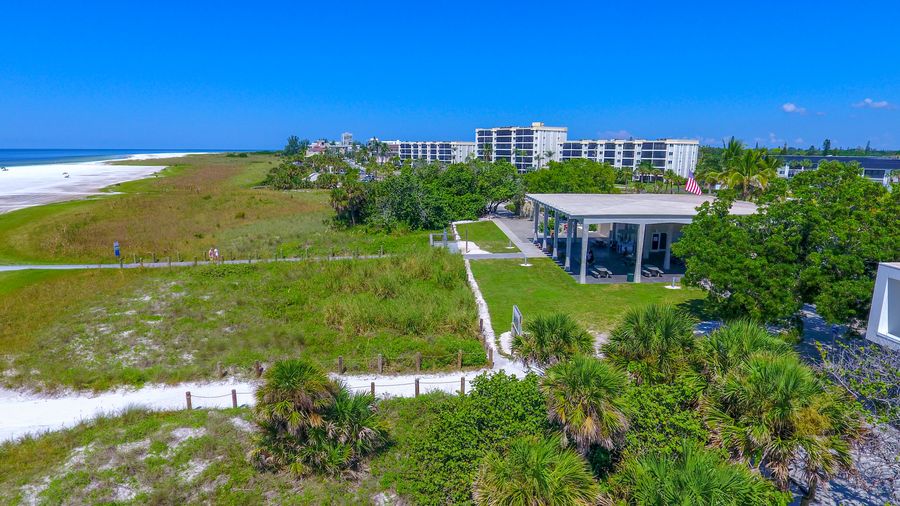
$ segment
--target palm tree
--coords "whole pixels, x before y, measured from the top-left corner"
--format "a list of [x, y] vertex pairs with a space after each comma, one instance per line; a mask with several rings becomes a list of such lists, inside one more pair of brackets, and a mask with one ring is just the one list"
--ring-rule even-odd
[[693, 332], [695, 321], [689, 315], [670, 305], [651, 305], [641, 308], [633, 308], [628, 311], [620, 324], [613, 330], [607, 343], [601, 348], [601, 352], [614, 364], [633, 373], [637, 380], [654, 382], [670, 380], [680, 372], [686, 370], [695, 341]]
[[807, 486], [807, 500], [813, 500], [819, 480], [828, 480], [841, 471], [852, 471], [851, 446], [863, 438], [864, 430], [859, 415], [839, 392], [824, 384], [811, 369], [800, 362], [795, 356], [759, 353], [752, 356], [740, 367], [729, 372], [716, 388], [710, 388], [701, 403], [706, 421], [711, 430], [712, 443], [729, 451], [733, 457], [770, 476], [781, 490], [788, 490], [790, 468], [794, 464], [805, 474]]
[[756, 352], [765, 351], [778, 355], [793, 353], [792, 348], [788, 343], [772, 335], [763, 327], [750, 319], [740, 319], [729, 323], [699, 341], [697, 352], [705, 369], [705, 373], [711, 379], [720, 378], [738, 366], [746, 362], [748, 358]]
[[544, 158], [544, 156], [540, 153], [539, 153], [535, 155], [535, 158], [537, 165], [538, 168], [542, 168], [543, 166], [542, 162]]
[[551, 149], [549, 149], [544, 151], [544, 156], [548, 161], [548, 162], [552, 160], [555, 153], [556, 152]]
[[639, 176], [639, 178], [643, 183], [643, 177], [647, 175], [653, 175], [655, 169], [652, 164], [649, 160], [641, 161], [637, 168], [637, 172]]
[[723, 170], [727, 171], [736, 160], [741, 157], [744, 150], [744, 146], [742, 142], [736, 139], [733, 135], [726, 144], [723, 144], [723, 151], [721, 161]]
[[767, 186], [769, 181], [778, 175], [764, 160], [763, 152], [759, 150], [745, 150], [732, 164], [726, 175], [726, 180], [731, 188], [741, 188], [741, 193], [742, 199], [746, 200], [749, 196], [752, 189], [757, 188], [764, 190]]
[[287, 360], [276, 363], [265, 374], [265, 382], [256, 392], [255, 420], [262, 433], [253, 457], [259, 467], [270, 468], [293, 464], [302, 444], [307, 438], [310, 431], [323, 426], [326, 422], [324, 414], [332, 403], [335, 395], [339, 389], [319, 368], [303, 360]]
[[541, 383], [541, 389], [547, 401], [549, 418], [562, 426], [563, 432], [576, 446], [583, 455], [587, 454], [591, 446], [597, 444], [607, 449], [613, 449], [628, 426], [628, 421], [623, 412], [621, 397], [626, 387], [627, 381], [625, 374], [611, 365], [595, 358], [580, 355], [567, 362], [561, 362], [548, 369]]
[[596, 505], [601, 492], [586, 462], [579, 455], [568, 449], [563, 448], [560, 441], [551, 439], [521, 438], [513, 441], [504, 456], [496, 452], [487, 453], [481, 464], [473, 488], [473, 497], [476, 504], [487, 506], [550, 505], [572, 505], [581, 506]]
[[791, 498], [789, 494], [781, 493], [770, 483], [741, 465], [727, 462], [714, 452], [703, 448], [695, 443], [684, 441], [680, 452], [672, 456], [649, 454], [625, 461], [619, 471], [610, 477], [610, 494], [602, 500], [603, 504], [665, 505], [669, 504], [712, 505], [777, 504], [786, 505]]
[[539, 367], [551, 365], [581, 353], [590, 354], [594, 353], [594, 340], [592, 336], [579, 326], [576, 321], [567, 314], [558, 313], [547, 315], [539, 315], [527, 323], [525, 333], [514, 337], [512, 343], [512, 351], [520, 357], [526, 365], [535, 365]]

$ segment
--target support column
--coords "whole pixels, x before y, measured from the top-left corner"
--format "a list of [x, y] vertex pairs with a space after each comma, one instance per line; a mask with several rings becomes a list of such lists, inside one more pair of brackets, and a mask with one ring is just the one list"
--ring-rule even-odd
[[560, 214], [558, 210], [554, 210], [553, 213], [554, 220], [553, 235], [553, 242], [552, 246], [553, 250], [553, 258], [555, 259], [559, 257], [559, 250], [558, 246], [559, 242], [559, 232], [560, 228], [559, 223]]
[[672, 232], [673, 226], [669, 224], [666, 229], [666, 244], [663, 265], [663, 270], [669, 270], [671, 265], [671, 254]]
[[548, 210], [546, 206], [544, 206], [543, 220], [542, 235], [543, 242], [542, 243], [542, 247], [543, 251], [547, 251], [547, 238], [549, 231], [549, 214]]
[[571, 219], [567, 219], [567, 225], [566, 229], [567, 234], [566, 238], [565, 255], [565, 260], [564, 269], [569, 272], [571, 268], [571, 251], [573, 236], [573, 222]]
[[537, 243], [538, 239], [538, 223], [540, 211], [540, 206], [536, 200], [532, 200], [533, 208], [533, 243]]
[[587, 254], [589, 234], [587, 233], [588, 225], [582, 222], [583, 229], [583, 233], [581, 243], [581, 249], [580, 254], [581, 258], [579, 282], [582, 284], [586, 284], [587, 265]]
[[638, 227], [638, 231], [636, 241], [635, 261], [634, 282], [637, 283], [641, 283], [641, 273], [643, 249], [646, 225], [642, 223]]

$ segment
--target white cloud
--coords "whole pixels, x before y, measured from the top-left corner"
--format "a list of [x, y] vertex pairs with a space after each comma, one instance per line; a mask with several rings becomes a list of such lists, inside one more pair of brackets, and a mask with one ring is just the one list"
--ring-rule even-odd
[[600, 137], [604, 139], [626, 139], [634, 137], [629, 131], [622, 129], [624, 130], [609, 130], [598, 132]]
[[853, 104], [854, 107], [859, 108], [867, 108], [880, 109], [891, 108], [892, 106], [890, 103], [884, 100], [879, 101], [875, 101], [870, 98], [866, 98], [860, 102]]
[[795, 145], [800, 146], [802, 146], [804, 143], [805, 145], [805, 140], [801, 137], [799, 137], [794, 140]]
[[804, 114], [806, 113], [806, 109], [795, 104], [790, 102], [782, 104], [782, 110], [787, 113], [793, 113]]

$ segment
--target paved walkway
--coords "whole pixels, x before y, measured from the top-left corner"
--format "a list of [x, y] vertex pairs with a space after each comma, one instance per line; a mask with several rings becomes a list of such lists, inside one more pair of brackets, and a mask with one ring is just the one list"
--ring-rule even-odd
[[528, 258], [535, 258], [547, 256], [546, 254], [529, 240], [533, 234], [533, 222], [525, 219], [512, 217], [499, 217], [490, 218], [508, 237], [513, 244]]
[[[167, 262], [124, 263], [94, 264], [33, 264], [11, 265], [0, 265], [0, 272], [28, 270], [66, 270], [89, 269], [118, 269], [181, 267], [200, 265], [209, 265], [215, 263], [209, 261], [175, 261]], [[274, 259], [241, 259], [220, 261], [216, 263], [229, 265], [236, 264], [268, 263], [275, 262], [297, 262], [306, 260], [315, 261], [362, 259], [374, 259], [387, 257], [392, 255], [362, 255], [356, 256], [345, 255], [341, 256], [307, 257], [297, 257]]]

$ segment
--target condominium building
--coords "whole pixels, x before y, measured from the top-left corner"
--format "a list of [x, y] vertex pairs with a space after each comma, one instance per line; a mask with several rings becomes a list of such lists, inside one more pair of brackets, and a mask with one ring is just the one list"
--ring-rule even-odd
[[353, 142], [353, 137], [352, 133], [348, 132], [345, 132], [341, 134], [341, 146], [346, 147], [344, 148], [349, 148], [352, 146]]
[[390, 151], [390, 156], [396, 156], [401, 160], [423, 160], [431, 162], [456, 163], [464, 162], [475, 155], [475, 142], [447, 141], [398, 141], [386, 141]]
[[578, 140], [561, 142], [559, 148], [559, 160], [582, 158], [608, 163], [617, 168], [629, 168], [636, 169], [642, 162], [649, 161], [654, 168], [673, 171], [683, 178], [696, 168], [699, 154], [699, 141], [682, 139], [632, 140], [612, 139], [614, 140]]
[[502, 127], [475, 129], [477, 158], [489, 161], [505, 160], [510, 162], [522, 173], [542, 167], [550, 160], [559, 160], [559, 146], [567, 140], [567, 127], [549, 127], [540, 122], [535, 122], [529, 127]]

